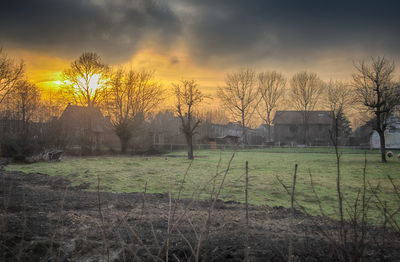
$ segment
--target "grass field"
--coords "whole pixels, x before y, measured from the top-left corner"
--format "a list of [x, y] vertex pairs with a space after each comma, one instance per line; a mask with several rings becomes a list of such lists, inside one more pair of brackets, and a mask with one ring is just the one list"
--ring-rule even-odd
[[[315, 188], [323, 205], [325, 212], [331, 216], [336, 217], [337, 200], [336, 187], [336, 162], [332, 149], [302, 149], [302, 153], [289, 149], [256, 149], [239, 151], [235, 155], [220, 196], [222, 200], [244, 201], [245, 169], [245, 160], [249, 161], [249, 203], [257, 205], [282, 206], [288, 207], [290, 203], [290, 198], [278, 181], [276, 177], [280, 177], [286, 185], [291, 186], [295, 163], [298, 164], [296, 191], [296, 198], [311, 213], [315, 215], [319, 214], [319, 208], [310, 185], [309, 170], [313, 175]], [[53, 176], [64, 176], [70, 179], [75, 186], [84, 183], [90, 183], [90, 190], [95, 190], [97, 186], [97, 176], [101, 176], [101, 190], [113, 192], [143, 192], [146, 184], [148, 193], [158, 193], [171, 192], [176, 196], [184, 175], [190, 164], [189, 160], [185, 159], [186, 152], [173, 152], [162, 156], [145, 157], [133, 156], [108, 156], [79, 158], [69, 157], [65, 158], [60, 162], [42, 162], [28, 165], [22, 164], [13, 164], [8, 166], [6, 170], [16, 170], [26, 172], [44, 173]], [[400, 160], [396, 158], [391, 159], [385, 164], [380, 163], [380, 156], [377, 151], [368, 151], [366, 155], [360, 150], [345, 149], [341, 158], [341, 170], [343, 192], [349, 203], [353, 203], [358, 191], [362, 184], [362, 178], [365, 155], [367, 159], [366, 177], [368, 182], [374, 186], [380, 184], [382, 199], [386, 201], [392, 209], [398, 208], [400, 202], [386, 176], [392, 176], [396, 184], [400, 186]], [[221, 158], [219, 172], [224, 171], [233, 151], [202, 150], [195, 153], [196, 158], [192, 163], [188, 172], [182, 193], [182, 197], [191, 197], [198, 194], [201, 199], [209, 199], [212, 186], [208, 181], [216, 174], [218, 163]], [[378, 221], [379, 211], [372, 205], [369, 220], [373, 222]], [[218, 186], [222, 174], [216, 182]]]

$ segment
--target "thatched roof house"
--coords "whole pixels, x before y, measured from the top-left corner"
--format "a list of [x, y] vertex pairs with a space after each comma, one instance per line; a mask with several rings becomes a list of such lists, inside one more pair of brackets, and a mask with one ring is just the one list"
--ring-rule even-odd
[[80, 146], [83, 150], [84, 146], [88, 150], [99, 149], [104, 140], [112, 134], [112, 126], [109, 119], [105, 118], [99, 108], [93, 107], [86, 107], [74, 105], [68, 105], [58, 120], [58, 122], [63, 131], [63, 134], [68, 138], [70, 146]]

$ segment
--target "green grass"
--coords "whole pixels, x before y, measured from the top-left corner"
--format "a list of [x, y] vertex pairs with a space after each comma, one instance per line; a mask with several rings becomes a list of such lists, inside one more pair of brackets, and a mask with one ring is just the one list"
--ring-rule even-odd
[[[294, 167], [297, 162], [298, 168], [296, 190], [296, 198], [312, 214], [319, 214], [319, 209], [310, 185], [309, 170], [313, 175], [315, 188], [323, 204], [325, 212], [333, 217], [337, 217], [336, 170], [335, 156], [330, 149], [312, 149], [301, 153], [288, 149], [260, 149], [237, 151], [221, 194], [220, 199], [244, 202], [244, 186], [245, 160], [249, 161], [249, 202], [256, 205], [283, 206], [288, 207], [290, 203], [290, 198], [279, 183], [275, 176], [280, 177], [286, 185], [291, 186]], [[148, 193], [161, 193], [170, 191], [176, 196], [184, 174], [190, 163], [185, 157], [186, 152], [175, 152], [159, 157], [113, 156], [78, 158], [66, 158], [62, 161], [52, 163], [44, 162], [27, 165], [9, 165], [6, 170], [16, 170], [28, 173], [44, 173], [53, 176], [64, 176], [68, 178], [76, 185], [86, 182], [91, 184], [90, 190], [95, 190], [97, 186], [97, 176], [100, 176], [102, 190], [113, 192], [143, 192], [146, 184]], [[207, 181], [216, 174], [218, 161], [221, 157], [220, 171], [225, 170], [232, 153], [231, 151], [204, 150], [196, 152], [197, 157], [193, 162], [187, 176], [182, 193], [183, 197], [190, 197], [200, 189], [206, 187], [198, 196], [202, 199], [209, 198], [212, 185], [207, 185]], [[380, 156], [378, 151], [369, 151], [366, 155], [367, 161], [366, 178], [373, 185], [381, 184], [382, 198], [388, 202], [392, 209], [398, 208], [400, 202], [393, 192], [393, 189], [386, 176], [391, 175], [394, 179], [396, 184], [400, 186], [400, 159], [391, 159], [385, 164], [380, 163]], [[349, 203], [353, 203], [362, 182], [362, 178], [365, 154], [358, 150], [345, 149], [341, 159], [341, 171], [343, 190], [345, 196]], [[379, 213], [373, 206], [369, 221], [377, 222]], [[220, 179], [215, 183], [219, 185]]]

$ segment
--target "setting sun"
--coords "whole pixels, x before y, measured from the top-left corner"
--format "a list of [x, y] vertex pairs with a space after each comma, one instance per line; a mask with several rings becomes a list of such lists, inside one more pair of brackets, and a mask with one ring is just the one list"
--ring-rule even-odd
[[[89, 90], [92, 92], [94, 92], [100, 87], [102, 79], [102, 75], [100, 74], [94, 74], [94, 75], [90, 77], [88, 87], [89, 85]], [[83, 86], [86, 84], [86, 80], [83, 78], [79, 78], [79, 84], [76, 85]], [[79, 87], [74, 85], [75, 88], [77, 88]], [[58, 82], [60, 81], [55, 81]]]

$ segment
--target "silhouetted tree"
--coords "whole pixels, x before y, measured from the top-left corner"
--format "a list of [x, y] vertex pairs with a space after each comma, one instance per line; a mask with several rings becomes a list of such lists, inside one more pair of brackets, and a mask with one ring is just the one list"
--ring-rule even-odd
[[256, 75], [254, 71], [250, 69], [243, 69], [235, 73], [227, 74], [224, 87], [219, 87], [217, 91], [217, 95], [222, 102], [225, 108], [230, 111], [233, 118], [237, 121], [241, 122], [243, 142], [245, 144], [247, 144], [246, 128], [251, 120], [256, 109], [257, 105], [259, 101], [259, 95], [258, 90], [256, 84]]
[[258, 89], [261, 96], [261, 100], [259, 104], [258, 111], [259, 115], [268, 126], [268, 135], [267, 137], [268, 141], [271, 141], [271, 136], [272, 114], [276, 109], [279, 105], [283, 98], [285, 91], [286, 80], [284, 76], [280, 73], [275, 71], [267, 72], [258, 74]]
[[305, 72], [300, 72], [294, 75], [291, 80], [290, 97], [292, 103], [296, 109], [303, 112], [303, 120], [304, 132], [303, 143], [307, 145], [309, 138], [308, 113], [313, 110], [319, 101], [324, 89], [324, 84], [315, 73], [311, 73], [304, 71]]
[[66, 106], [66, 102], [60, 91], [61, 90], [49, 89], [44, 89], [46, 90], [41, 90], [41, 94], [42, 98], [41, 97], [40, 109], [38, 113], [37, 111], [37, 117], [39, 122], [46, 122], [51, 121], [60, 117]]
[[199, 119], [195, 119], [194, 115], [195, 109], [204, 98], [203, 94], [201, 92], [197, 86], [197, 83], [193, 80], [184, 80], [179, 83], [173, 84], [175, 93], [176, 100], [176, 112], [181, 121], [182, 130], [185, 136], [188, 148], [188, 159], [194, 159], [193, 150], [193, 137], [197, 128], [201, 122]]
[[338, 138], [346, 138], [350, 136], [352, 131], [351, 123], [344, 113], [340, 112], [337, 116], [338, 130]]
[[222, 109], [215, 109], [213, 110], [203, 111], [201, 114], [201, 116], [202, 122], [206, 122], [216, 124], [226, 124], [229, 122], [229, 118], [226, 114], [226, 111]]
[[27, 136], [29, 129], [29, 123], [32, 119], [39, 108], [40, 104], [40, 91], [38, 87], [32, 83], [26, 80], [21, 80], [16, 83], [15, 87], [10, 96], [15, 108], [13, 109], [15, 110], [13, 119], [22, 121], [22, 130], [20, 130], [23, 136]]
[[121, 152], [126, 153], [129, 142], [133, 135], [133, 131], [141, 124], [148, 113], [156, 108], [161, 103], [164, 98], [164, 92], [159, 83], [153, 80], [153, 73], [148, 71], [137, 71], [131, 70], [126, 72], [121, 69], [112, 73], [110, 78], [109, 87], [107, 91], [107, 108], [116, 133], [120, 140], [121, 144]]
[[351, 104], [354, 99], [354, 90], [352, 90], [351, 86], [339, 81], [330, 81], [327, 86], [327, 102], [331, 111], [332, 111], [333, 125], [332, 129], [330, 132], [332, 142], [337, 146], [339, 145], [339, 138], [350, 135], [351, 130], [349, 121], [345, 115], [345, 111]]
[[1, 153], [3, 156], [12, 157], [18, 160], [24, 160], [26, 156], [33, 154], [40, 148], [37, 142], [38, 133], [32, 120], [36, 120], [37, 113], [40, 107], [40, 92], [37, 86], [26, 80], [20, 80], [15, 83], [13, 88], [5, 98], [3, 101], [3, 105], [5, 108], [2, 113], [2, 121], [5, 121], [6, 125], [4, 125], [1, 133], [2, 137], [1, 146]]
[[366, 107], [369, 112], [374, 115], [373, 129], [377, 132], [380, 138], [381, 154], [381, 162], [386, 162], [386, 155], [385, 138], [384, 133], [387, 127], [387, 119], [393, 112], [398, 105], [400, 105], [400, 97], [399, 86], [392, 81], [394, 76], [395, 67], [394, 62], [389, 61], [383, 57], [378, 57], [376, 58], [371, 58], [370, 62], [361, 61], [356, 65], [357, 73], [353, 74], [353, 83], [356, 89], [357, 101]]
[[68, 99], [77, 104], [84, 106], [91, 107], [98, 106], [104, 97], [106, 87], [108, 67], [102, 63], [99, 55], [91, 52], [84, 52], [78, 59], [71, 63], [70, 68], [66, 69], [63, 73], [64, 84], [63, 88]]
[[12, 59], [8, 58], [6, 54], [5, 54], [0, 47], [0, 105], [11, 91], [12, 91], [16, 84], [22, 77], [24, 73], [24, 64], [22, 60], [18, 63], [15, 63]]

